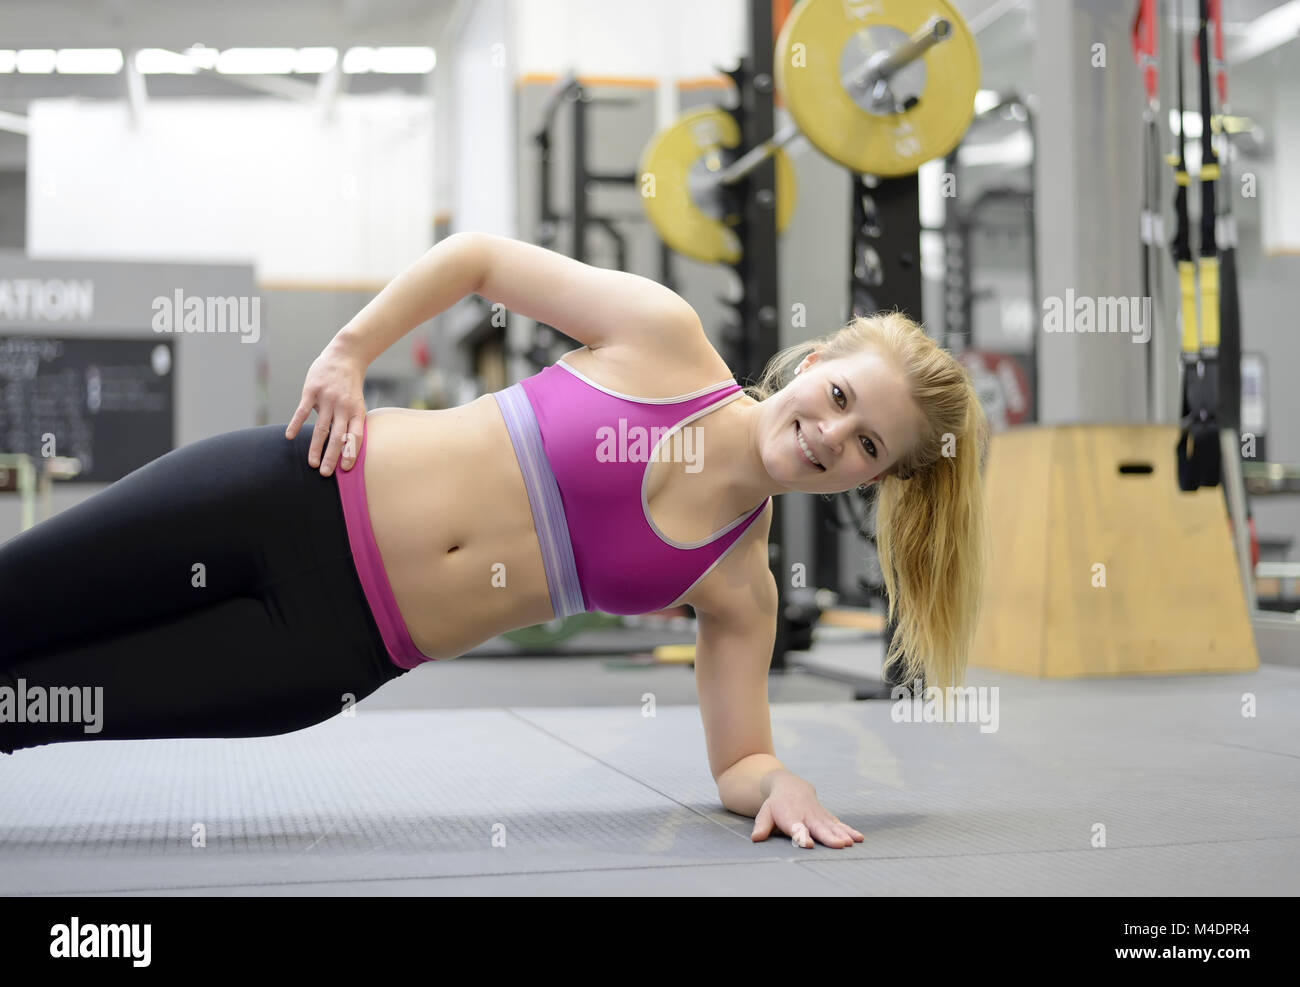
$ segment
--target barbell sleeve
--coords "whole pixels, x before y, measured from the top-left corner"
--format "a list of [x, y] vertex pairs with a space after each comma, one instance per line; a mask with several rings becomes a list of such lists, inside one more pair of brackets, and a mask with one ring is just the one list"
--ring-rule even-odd
[[[945, 18], [933, 17], [913, 36], [873, 64], [873, 59], [868, 59], [842, 80], [845, 88], [870, 86], [889, 78], [899, 70], [917, 59], [933, 46], [952, 35], [952, 23]], [[742, 180], [779, 149], [799, 135], [799, 128], [792, 123], [785, 126], [770, 138], [756, 146], [716, 174], [712, 179], [718, 184], [731, 185]]]
[[933, 17], [917, 33], [873, 64], [872, 59], [868, 59], [843, 80], [846, 88], [867, 88], [882, 80], [887, 80], [904, 67], [917, 59], [932, 47], [952, 34], [952, 23], [943, 17]]

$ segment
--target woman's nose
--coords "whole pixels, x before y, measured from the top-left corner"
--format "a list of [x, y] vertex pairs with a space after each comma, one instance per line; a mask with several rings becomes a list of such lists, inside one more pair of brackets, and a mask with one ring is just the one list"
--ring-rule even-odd
[[822, 441], [836, 452], [840, 451], [849, 429], [848, 423], [843, 421], [836, 421], [828, 423], [820, 423], [818, 427]]

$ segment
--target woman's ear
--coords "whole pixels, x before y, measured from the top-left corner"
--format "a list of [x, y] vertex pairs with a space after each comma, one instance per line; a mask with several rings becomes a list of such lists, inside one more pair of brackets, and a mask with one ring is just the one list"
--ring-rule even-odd
[[795, 376], [797, 376], [806, 369], [807, 369], [818, 360], [819, 356], [818, 351], [814, 350], [807, 354], [795, 370]]

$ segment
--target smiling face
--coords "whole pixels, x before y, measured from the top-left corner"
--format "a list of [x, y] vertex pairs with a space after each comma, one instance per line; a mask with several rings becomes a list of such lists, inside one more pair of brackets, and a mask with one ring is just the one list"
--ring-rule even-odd
[[876, 480], [900, 459], [917, 441], [920, 429], [920, 413], [910, 395], [903, 374], [870, 347], [850, 357], [822, 361], [815, 352], [804, 359], [792, 381], [762, 404], [761, 453], [766, 472], [788, 489], [814, 493], [839, 493]]

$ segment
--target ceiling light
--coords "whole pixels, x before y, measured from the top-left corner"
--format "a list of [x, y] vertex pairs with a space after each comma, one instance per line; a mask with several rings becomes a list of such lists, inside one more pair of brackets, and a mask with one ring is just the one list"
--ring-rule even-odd
[[17, 51], [16, 64], [18, 72], [39, 74], [50, 73], [54, 71], [56, 59], [56, 52], [52, 49], [27, 49]]
[[213, 70], [217, 68], [218, 61], [220, 54], [219, 50], [197, 43], [184, 50], [184, 55], [195, 68], [203, 70]]
[[407, 74], [425, 74], [433, 70], [436, 60], [434, 50], [428, 47], [382, 47], [376, 49], [372, 68], [374, 72]]
[[336, 48], [330, 47], [310, 47], [298, 49], [294, 65], [294, 71], [300, 73], [323, 73], [332, 70], [338, 61], [338, 52]]
[[347, 50], [344, 56], [342, 66], [343, 72], [351, 74], [370, 72], [374, 57], [374, 49], [367, 47], [354, 47]]
[[123, 63], [122, 50], [115, 48], [106, 49], [59, 49], [56, 55], [56, 70], [62, 74], [115, 74], [121, 70]]
[[219, 73], [228, 74], [285, 74], [293, 72], [298, 52], [292, 48], [230, 48], [220, 52], [216, 68]]
[[184, 55], [171, 50], [152, 48], [145, 48], [137, 51], [135, 57], [136, 70], [142, 74], [193, 74], [197, 71], [194, 64]]
[[402, 74], [426, 74], [434, 68], [436, 61], [434, 49], [427, 47], [383, 47], [379, 48], [353, 47], [344, 54], [343, 71], [352, 74], [371, 72]]

